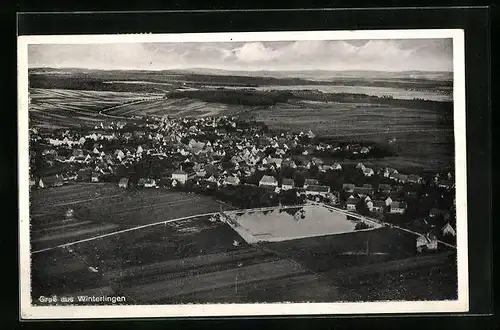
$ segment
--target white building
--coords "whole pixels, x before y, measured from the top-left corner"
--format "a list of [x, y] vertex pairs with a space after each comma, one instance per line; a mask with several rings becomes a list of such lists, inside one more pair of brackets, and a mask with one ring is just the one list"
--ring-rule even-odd
[[172, 179], [181, 184], [185, 184], [187, 182], [188, 178], [188, 174], [184, 171], [181, 169], [174, 171], [171, 176]]

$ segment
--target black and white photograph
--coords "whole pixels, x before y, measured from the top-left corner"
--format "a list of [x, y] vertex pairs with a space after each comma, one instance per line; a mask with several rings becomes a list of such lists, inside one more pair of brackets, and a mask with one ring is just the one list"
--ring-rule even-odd
[[346, 31], [49, 36], [23, 36], [18, 39], [20, 255], [21, 315], [25, 318], [63, 318], [167, 316], [203, 316], [450, 312], [468, 311], [465, 91], [463, 31], [457, 30]]

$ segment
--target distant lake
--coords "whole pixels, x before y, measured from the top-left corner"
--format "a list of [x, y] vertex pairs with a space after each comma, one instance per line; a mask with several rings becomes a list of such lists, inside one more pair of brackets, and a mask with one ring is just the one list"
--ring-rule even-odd
[[[327, 85], [326, 85], [270, 85], [266, 86], [251, 87], [251, 88], [258, 91], [281, 90], [317, 90], [324, 93], [340, 93], [363, 94], [380, 97], [384, 96], [391, 96], [396, 99], [412, 99], [417, 98], [436, 101], [452, 101], [453, 99], [452, 93], [441, 93], [437, 91], [407, 90], [403, 88], [382, 87], [362, 86]], [[167, 86], [173, 86], [173, 83], [165, 83], [149, 81], [140, 81], [130, 80], [128, 81], [107, 81], [104, 83], [115, 84], [143, 84]], [[205, 82], [206, 85], [201, 88], [211, 88], [242, 89], [249, 89], [250, 87], [236, 86], [218, 84], [212, 85]], [[189, 84], [193, 83], [198, 84], [201, 82], [194, 82], [184, 81]], [[183, 81], [177, 81], [178, 83], [182, 83]]]
[[[255, 90], [265, 91], [270, 90], [317, 90], [326, 93], [344, 93], [365, 94], [367, 95], [381, 97], [385, 95], [390, 96], [396, 99], [408, 99], [421, 98], [426, 100], [441, 101], [452, 101], [453, 97], [452, 94], [443, 94], [438, 92], [428, 91], [410, 91], [403, 88], [382, 87], [360, 86], [327, 85], [292, 85], [288, 86], [276, 85], [271, 85], [269, 86], [264, 86], [254, 87]], [[227, 86], [224, 88], [233, 89], [245, 89], [242, 87]]]

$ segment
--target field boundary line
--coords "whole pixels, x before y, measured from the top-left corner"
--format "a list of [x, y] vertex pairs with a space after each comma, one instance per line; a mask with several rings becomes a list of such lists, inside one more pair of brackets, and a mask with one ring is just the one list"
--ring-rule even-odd
[[[91, 201], [100, 200], [116, 197], [124, 195], [124, 193], [118, 193], [120, 194], [111, 195], [107, 196], [95, 197], [68, 202], [64, 202], [52, 204], [49, 206], [54, 207], [69, 205], [77, 204]], [[42, 215], [44, 215], [43, 212]]]
[[81, 243], [99, 239], [116, 235], [136, 230], [154, 226], [164, 224], [170, 223], [178, 221], [185, 220], [193, 218], [214, 215], [219, 212], [213, 212], [211, 213], [199, 214], [190, 216], [172, 219], [134, 227], [121, 230], [113, 232], [92, 237], [72, 242], [58, 245], [53, 247], [46, 248], [31, 252], [32, 255], [35, 254], [69, 246]]

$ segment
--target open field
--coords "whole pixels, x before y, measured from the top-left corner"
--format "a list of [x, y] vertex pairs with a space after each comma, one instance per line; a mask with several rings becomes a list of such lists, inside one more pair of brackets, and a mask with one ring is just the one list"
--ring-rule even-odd
[[[59, 187], [33, 191], [30, 197], [31, 203], [30, 211], [31, 219], [31, 237], [32, 247], [34, 251], [116, 231], [121, 229], [193, 215], [220, 211], [220, 203], [209, 197], [154, 189], [146, 189], [134, 191], [121, 189], [117, 185], [97, 183], [80, 183]], [[70, 216], [66, 214], [70, 209], [74, 212]], [[229, 208], [224, 205], [224, 209]]]
[[421, 167], [434, 168], [442, 166], [448, 166], [453, 159], [454, 149], [453, 123], [449, 122], [438, 113], [433, 111], [387, 107], [376, 107], [364, 104], [352, 104], [325, 102], [298, 102], [293, 104], [283, 103], [277, 105], [271, 109], [256, 109], [250, 112], [246, 112], [239, 117], [243, 119], [261, 121], [273, 129], [298, 132], [311, 130], [317, 135], [322, 136], [335, 137], [341, 140], [364, 140], [382, 143], [386, 143], [391, 138], [397, 138], [393, 147], [398, 149], [398, 156], [385, 159], [373, 160], [372, 163], [381, 163], [397, 167]]
[[[403, 84], [397, 87], [393, 86], [391, 87], [373, 86], [351, 85], [331, 84], [333, 85], [294, 85], [290, 86], [274, 85], [254, 87], [255, 90], [317, 90], [326, 93], [342, 93], [363, 94], [380, 97], [385, 96], [390, 96], [396, 99], [406, 99], [410, 100], [416, 98], [438, 101], [451, 101], [452, 97], [451, 93], [439, 93], [433, 90], [421, 91], [416, 91], [406, 90]], [[227, 88], [236, 89], [242, 87], [225, 87]]]
[[346, 216], [331, 209], [314, 205], [301, 207], [284, 209], [276, 209], [272, 211], [262, 211], [239, 213], [234, 213], [229, 215], [235, 225], [233, 227], [248, 243], [265, 242], [273, 242], [290, 240], [308, 237], [331, 235], [350, 232], [354, 232], [357, 221], [348, 220]]
[[415, 245], [416, 241], [416, 236], [393, 228], [384, 227], [378, 229], [334, 235], [306, 238], [281, 242], [261, 243], [267, 248], [283, 256], [293, 258], [305, 265], [307, 268], [317, 272], [323, 272], [335, 269], [404, 258], [415, 255], [416, 251]]
[[159, 96], [159, 94], [147, 93], [117, 92], [84, 90], [44, 89], [34, 88], [29, 90], [30, 103], [29, 110], [31, 125], [41, 126], [50, 128], [67, 127], [77, 126], [81, 124], [96, 124], [102, 121], [106, 122], [109, 119], [99, 114], [99, 111], [113, 106], [146, 98]]
[[[311, 238], [275, 243], [248, 245], [226, 224], [208, 221], [208, 217], [197, 217], [191, 219], [150, 227], [33, 255], [33, 298], [54, 294], [74, 296], [87, 294], [124, 296], [129, 304], [182, 303], [232, 303], [302, 301], [326, 302], [345, 301], [436, 299], [456, 299], [456, 269], [453, 263], [453, 252], [448, 252], [418, 256], [413, 252], [414, 239], [408, 239], [405, 233], [389, 228], [383, 228], [370, 231]], [[368, 233], [370, 236], [370, 255], [352, 255], [348, 252], [363, 252]], [[236, 247], [234, 241], [240, 242]]]
[[285, 258], [290, 258], [298, 262], [307, 269], [330, 281], [338, 290], [338, 301], [408, 300], [432, 300], [457, 299], [457, 279], [456, 256], [455, 252], [442, 246], [440, 252], [420, 255], [415, 252], [415, 236], [396, 229], [384, 227], [379, 229], [335, 235], [294, 240], [283, 242], [261, 244], [266, 251], [271, 251]]
[[[227, 224], [209, 222], [206, 216], [125, 233], [68, 247], [34, 255], [33, 262], [33, 298], [43, 295], [60, 294], [73, 296], [92, 293], [125, 296], [128, 303], [176, 303], [199, 302], [265, 302], [321, 300], [326, 301], [335, 299], [336, 288], [292, 260], [281, 258], [275, 254], [246, 244]], [[233, 245], [234, 240], [241, 242], [237, 247]]]
[[[323, 302], [380, 299], [451, 299], [456, 291], [456, 272], [454, 268], [452, 252], [446, 250], [425, 256], [417, 255], [415, 251], [415, 236], [395, 229], [386, 227], [371, 230], [253, 245], [248, 244], [228, 224], [209, 221], [210, 216], [197, 216], [140, 228], [37, 253], [32, 255], [32, 293], [35, 300], [41, 295], [106, 295], [125, 296], [128, 304], [181, 303], [310, 301]], [[59, 188], [32, 191], [33, 215], [32, 237], [34, 248], [42, 248], [135, 226], [206, 212], [219, 210], [219, 203], [202, 196], [169, 192], [156, 189], [135, 191], [122, 190], [112, 184], [70, 184]], [[75, 211], [69, 220], [64, 214], [69, 206]]]
[[223, 115], [231, 115], [247, 109], [251, 109], [251, 107], [245, 106], [231, 105], [219, 103], [210, 103], [198, 100], [186, 98], [181, 98], [177, 99], [165, 99], [157, 100], [135, 104], [125, 105], [112, 110], [107, 114], [122, 116], [131, 116], [135, 115], [148, 116], [193, 117], [199, 117]]

